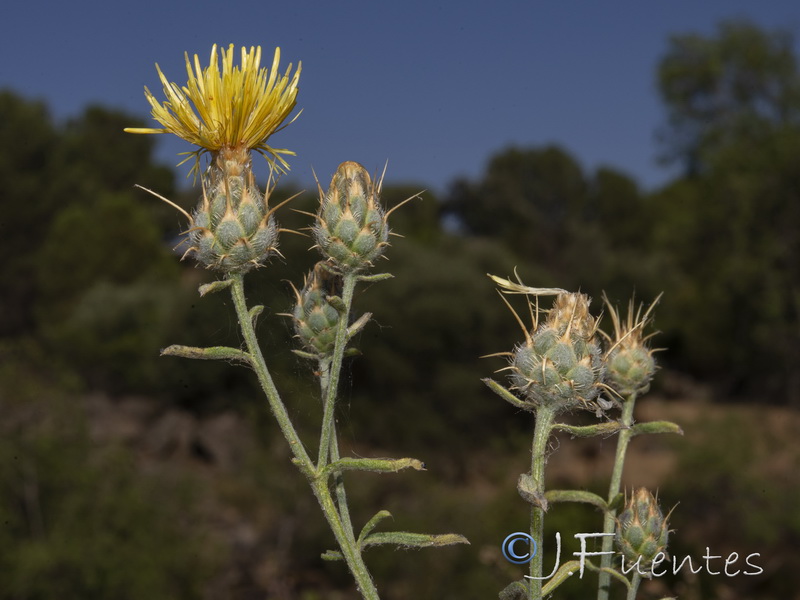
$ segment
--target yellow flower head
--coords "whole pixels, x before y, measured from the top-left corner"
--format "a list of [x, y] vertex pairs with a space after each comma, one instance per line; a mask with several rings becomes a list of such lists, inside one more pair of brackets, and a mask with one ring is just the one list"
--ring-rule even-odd
[[[222, 69], [220, 73], [216, 44], [212, 48], [209, 66], [203, 70], [196, 54], [194, 58], [194, 71], [187, 52], [186, 59], [188, 82], [184, 88], [170, 82], [156, 65], [167, 100], [161, 104], [145, 86], [145, 94], [152, 107], [152, 115], [164, 128], [125, 128], [128, 133], [172, 133], [201, 147], [191, 154], [198, 160], [200, 155], [207, 151], [214, 154], [225, 148], [259, 152], [274, 166], [289, 167], [281, 154], [295, 155], [290, 150], [273, 148], [266, 144], [267, 139], [276, 132], [295, 106], [301, 64], [290, 79], [291, 63], [282, 77], [277, 74], [281, 50], [276, 48], [271, 69], [260, 68], [261, 47], [241, 50], [241, 66], [233, 66], [234, 48], [232, 43], [227, 50], [222, 49]], [[199, 169], [197, 162], [192, 170]]]

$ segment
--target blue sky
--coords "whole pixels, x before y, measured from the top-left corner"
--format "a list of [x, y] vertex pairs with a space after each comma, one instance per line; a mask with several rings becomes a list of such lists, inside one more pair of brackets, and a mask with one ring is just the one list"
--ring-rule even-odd
[[[656, 164], [655, 129], [665, 121], [655, 87], [655, 67], [670, 34], [687, 32], [712, 33], [719, 19], [746, 17], [767, 28], [781, 27], [797, 33], [800, 26], [800, 4], [796, 0], [750, 1], [733, 0], [510, 1], [479, 2], [363, 1], [176, 2], [140, 0], [134, 3], [105, 2], [13, 2], [3, 10], [0, 85], [47, 102], [57, 120], [77, 115], [87, 103], [98, 103], [150, 118], [142, 86], [162, 94], [153, 63], [157, 62], [172, 81], [186, 83], [183, 53], [198, 54], [206, 63], [212, 44], [262, 45], [268, 66], [275, 46], [281, 46], [282, 66], [303, 61], [298, 104], [304, 111], [296, 122], [271, 139], [275, 146], [296, 150], [289, 178], [305, 188], [313, 186], [312, 167], [324, 183], [342, 160], [356, 160], [375, 172], [388, 161], [387, 182], [413, 182], [440, 192], [457, 176], [479, 177], [490, 155], [510, 145], [533, 146], [556, 143], [567, 149], [589, 170], [605, 164], [629, 173], [649, 189], [666, 181], [672, 173]], [[160, 135], [158, 158], [175, 165], [177, 152], [191, 149], [186, 143]]]

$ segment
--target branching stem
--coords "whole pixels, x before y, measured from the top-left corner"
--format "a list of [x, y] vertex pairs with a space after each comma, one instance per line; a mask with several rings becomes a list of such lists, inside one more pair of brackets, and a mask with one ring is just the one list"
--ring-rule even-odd
[[[242, 274], [232, 274], [228, 277], [233, 281], [231, 290], [235, 308], [247, 349], [252, 358], [252, 365], [271, 408], [302, 472], [308, 474], [313, 492], [340, 547], [346, 562], [355, 579], [359, 591], [365, 600], [379, 600], [378, 592], [355, 543], [348, 515], [345, 522], [334, 502], [326, 479], [318, 476], [319, 472], [313, 463], [295, 429], [277, 390], [264, 360], [247, 306]], [[335, 440], [333, 433], [333, 405], [346, 339], [346, 316], [343, 314], [343, 324], [337, 333], [335, 354], [328, 377], [328, 389], [325, 400], [323, 431], [321, 436], [320, 463], [324, 463], [330, 453], [331, 440]], [[348, 313], [355, 282], [355, 275], [350, 280], [345, 276], [345, 300]], [[347, 513], [346, 503], [341, 508]]]

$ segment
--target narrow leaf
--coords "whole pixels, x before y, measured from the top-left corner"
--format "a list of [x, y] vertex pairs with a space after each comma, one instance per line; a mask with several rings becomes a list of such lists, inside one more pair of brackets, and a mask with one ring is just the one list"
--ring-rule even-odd
[[533, 407], [519, 399], [504, 387], [492, 379], [490, 378], [485, 378], [481, 380], [493, 391], [499, 396], [516, 407], [528, 411], [532, 411]]
[[631, 428], [633, 436], [644, 434], [673, 433], [683, 435], [683, 430], [677, 424], [667, 421], [652, 421], [634, 424]]
[[420, 471], [425, 470], [425, 464], [417, 459], [409, 458], [394, 459], [376, 458], [342, 458], [329, 464], [323, 470], [321, 476], [326, 477], [334, 473], [351, 470], [376, 472], [380, 473], [393, 472], [397, 472], [403, 469], [409, 468]]
[[364, 539], [362, 544], [364, 548], [372, 546], [392, 544], [404, 548], [412, 548], [435, 547], [459, 544], [469, 544], [468, 540], [462, 536], [457, 534], [439, 534], [435, 535], [406, 532], [380, 532], [371, 534]]
[[232, 285], [233, 281], [234, 280], [228, 279], [213, 282], [208, 284], [204, 284], [199, 286], [198, 291], [201, 297], [211, 293], [214, 293], [226, 289]]
[[569, 577], [580, 570], [580, 561], [574, 560], [563, 564], [553, 576], [542, 588], [542, 598], [551, 593]]
[[562, 431], [568, 433], [574, 437], [588, 437], [606, 435], [612, 435], [620, 431], [623, 427], [619, 422], [613, 421], [598, 424], [585, 426], [576, 426], [560, 423], [555, 424], [553, 428], [558, 431]]
[[347, 328], [347, 339], [349, 340], [362, 330], [364, 326], [368, 323], [372, 316], [372, 313], [365, 313], [357, 320]]
[[255, 325], [256, 320], [264, 310], [264, 305], [255, 305], [250, 309], [248, 313], [250, 317], [252, 323]]
[[302, 358], [314, 360], [319, 360], [319, 356], [308, 352], [296, 349], [292, 349], [292, 352], [296, 355]]
[[327, 550], [326, 552], [322, 553], [321, 558], [327, 561], [340, 561], [345, 560], [341, 552], [336, 550]]
[[386, 280], [390, 279], [394, 277], [391, 273], [382, 273], [381, 274], [367, 275], [362, 275], [358, 276], [358, 280], [364, 282], [377, 282]]
[[550, 490], [545, 493], [545, 497], [547, 501], [552, 503], [567, 502], [585, 503], [593, 505], [604, 511], [608, 508], [605, 500], [597, 494], [591, 492], [579, 490]]
[[229, 360], [238, 361], [251, 364], [250, 355], [242, 350], [223, 346], [203, 348], [178, 345], [172, 345], [161, 350], [161, 356], [176, 356], [185, 358], [205, 360]]
[[391, 518], [392, 516], [390, 512], [386, 510], [381, 510], [372, 517], [365, 525], [359, 535], [357, 542], [359, 548], [361, 548], [364, 540], [367, 536], [371, 534], [375, 527], [383, 520], [387, 518]]

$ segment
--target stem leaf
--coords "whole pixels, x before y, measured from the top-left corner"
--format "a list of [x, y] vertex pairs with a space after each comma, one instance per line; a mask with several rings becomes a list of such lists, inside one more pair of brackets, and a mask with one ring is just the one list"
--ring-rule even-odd
[[592, 492], [580, 490], [550, 490], [545, 493], [546, 500], [553, 503], [562, 502], [568, 502], [585, 503], [590, 504], [604, 511], [608, 509], [607, 502], [600, 496]]
[[553, 576], [542, 588], [542, 598], [552, 592], [572, 575], [580, 570], [580, 561], [574, 560], [563, 564]]
[[217, 292], [226, 289], [232, 285], [233, 281], [232, 279], [225, 279], [206, 284], [200, 285], [198, 291], [201, 297], [202, 297], [208, 294]]
[[290, 350], [296, 355], [304, 359], [319, 360], [319, 355], [314, 354], [300, 350], [296, 349]]
[[242, 362], [252, 365], [251, 354], [235, 348], [221, 346], [204, 348], [178, 345], [172, 345], [161, 350], [161, 356], [176, 356], [186, 358], [204, 360], [230, 360]]
[[340, 561], [345, 560], [341, 552], [336, 550], [327, 550], [326, 552], [322, 553], [321, 558], [326, 561]]
[[604, 435], [612, 435], [620, 431], [623, 427], [619, 422], [613, 421], [609, 422], [585, 426], [575, 426], [562, 423], [556, 423], [553, 428], [558, 431], [562, 431], [568, 433], [572, 436], [581, 438]]
[[633, 436], [644, 434], [673, 433], [683, 435], [683, 430], [677, 424], [667, 421], [652, 421], [634, 424], [631, 428]]
[[257, 319], [263, 311], [265, 307], [262, 305], [256, 305], [251, 307], [248, 313], [253, 324], [254, 327]]
[[523, 410], [532, 411], [533, 407], [518, 398], [508, 390], [497, 382], [490, 378], [485, 378], [481, 380], [493, 391], [499, 396], [514, 406]]
[[362, 330], [364, 326], [368, 323], [372, 316], [371, 312], [363, 314], [363, 315], [347, 328], [347, 340], [349, 340]]
[[368, 536], [363, 540], [362, 545], [365, 549], [370, 546], [391, 544], [404, 548], [412, 548], [437, 547], [458, 544], [469, 544], [469, 541], [463, 536], [456, 534], [425, 534], [394, 531], [396, 532], [381, 532], [372, 534]]
[[392, 516], [390, 512], [386, 510], [381, 510], [372, 517], [365, 525], [359, 535], [357, 542], [358, 547], [361, 548], [363, 544], [364, 539], [371, 534], [375, 527], [383, 520], [387, 518], [391, 518]]
[[386, 280], [390, 279], [394, 277], [391, 273], [381, 273], [380, 274], [368, 275], [359, 275], [357, 280], [364, 282], [377, 282]]
[[376, 472], [380, 473], [395, 472], [409, 468], [419, 471], [425, 470], [425, 464], [417, 459], [409, 458], [394, 459], [378, 458], [351, 458], [347, 457], [338, 459], [325, 467], [321, 473], [321, 477], [326, 477], [338, 472], [351, 470]]

